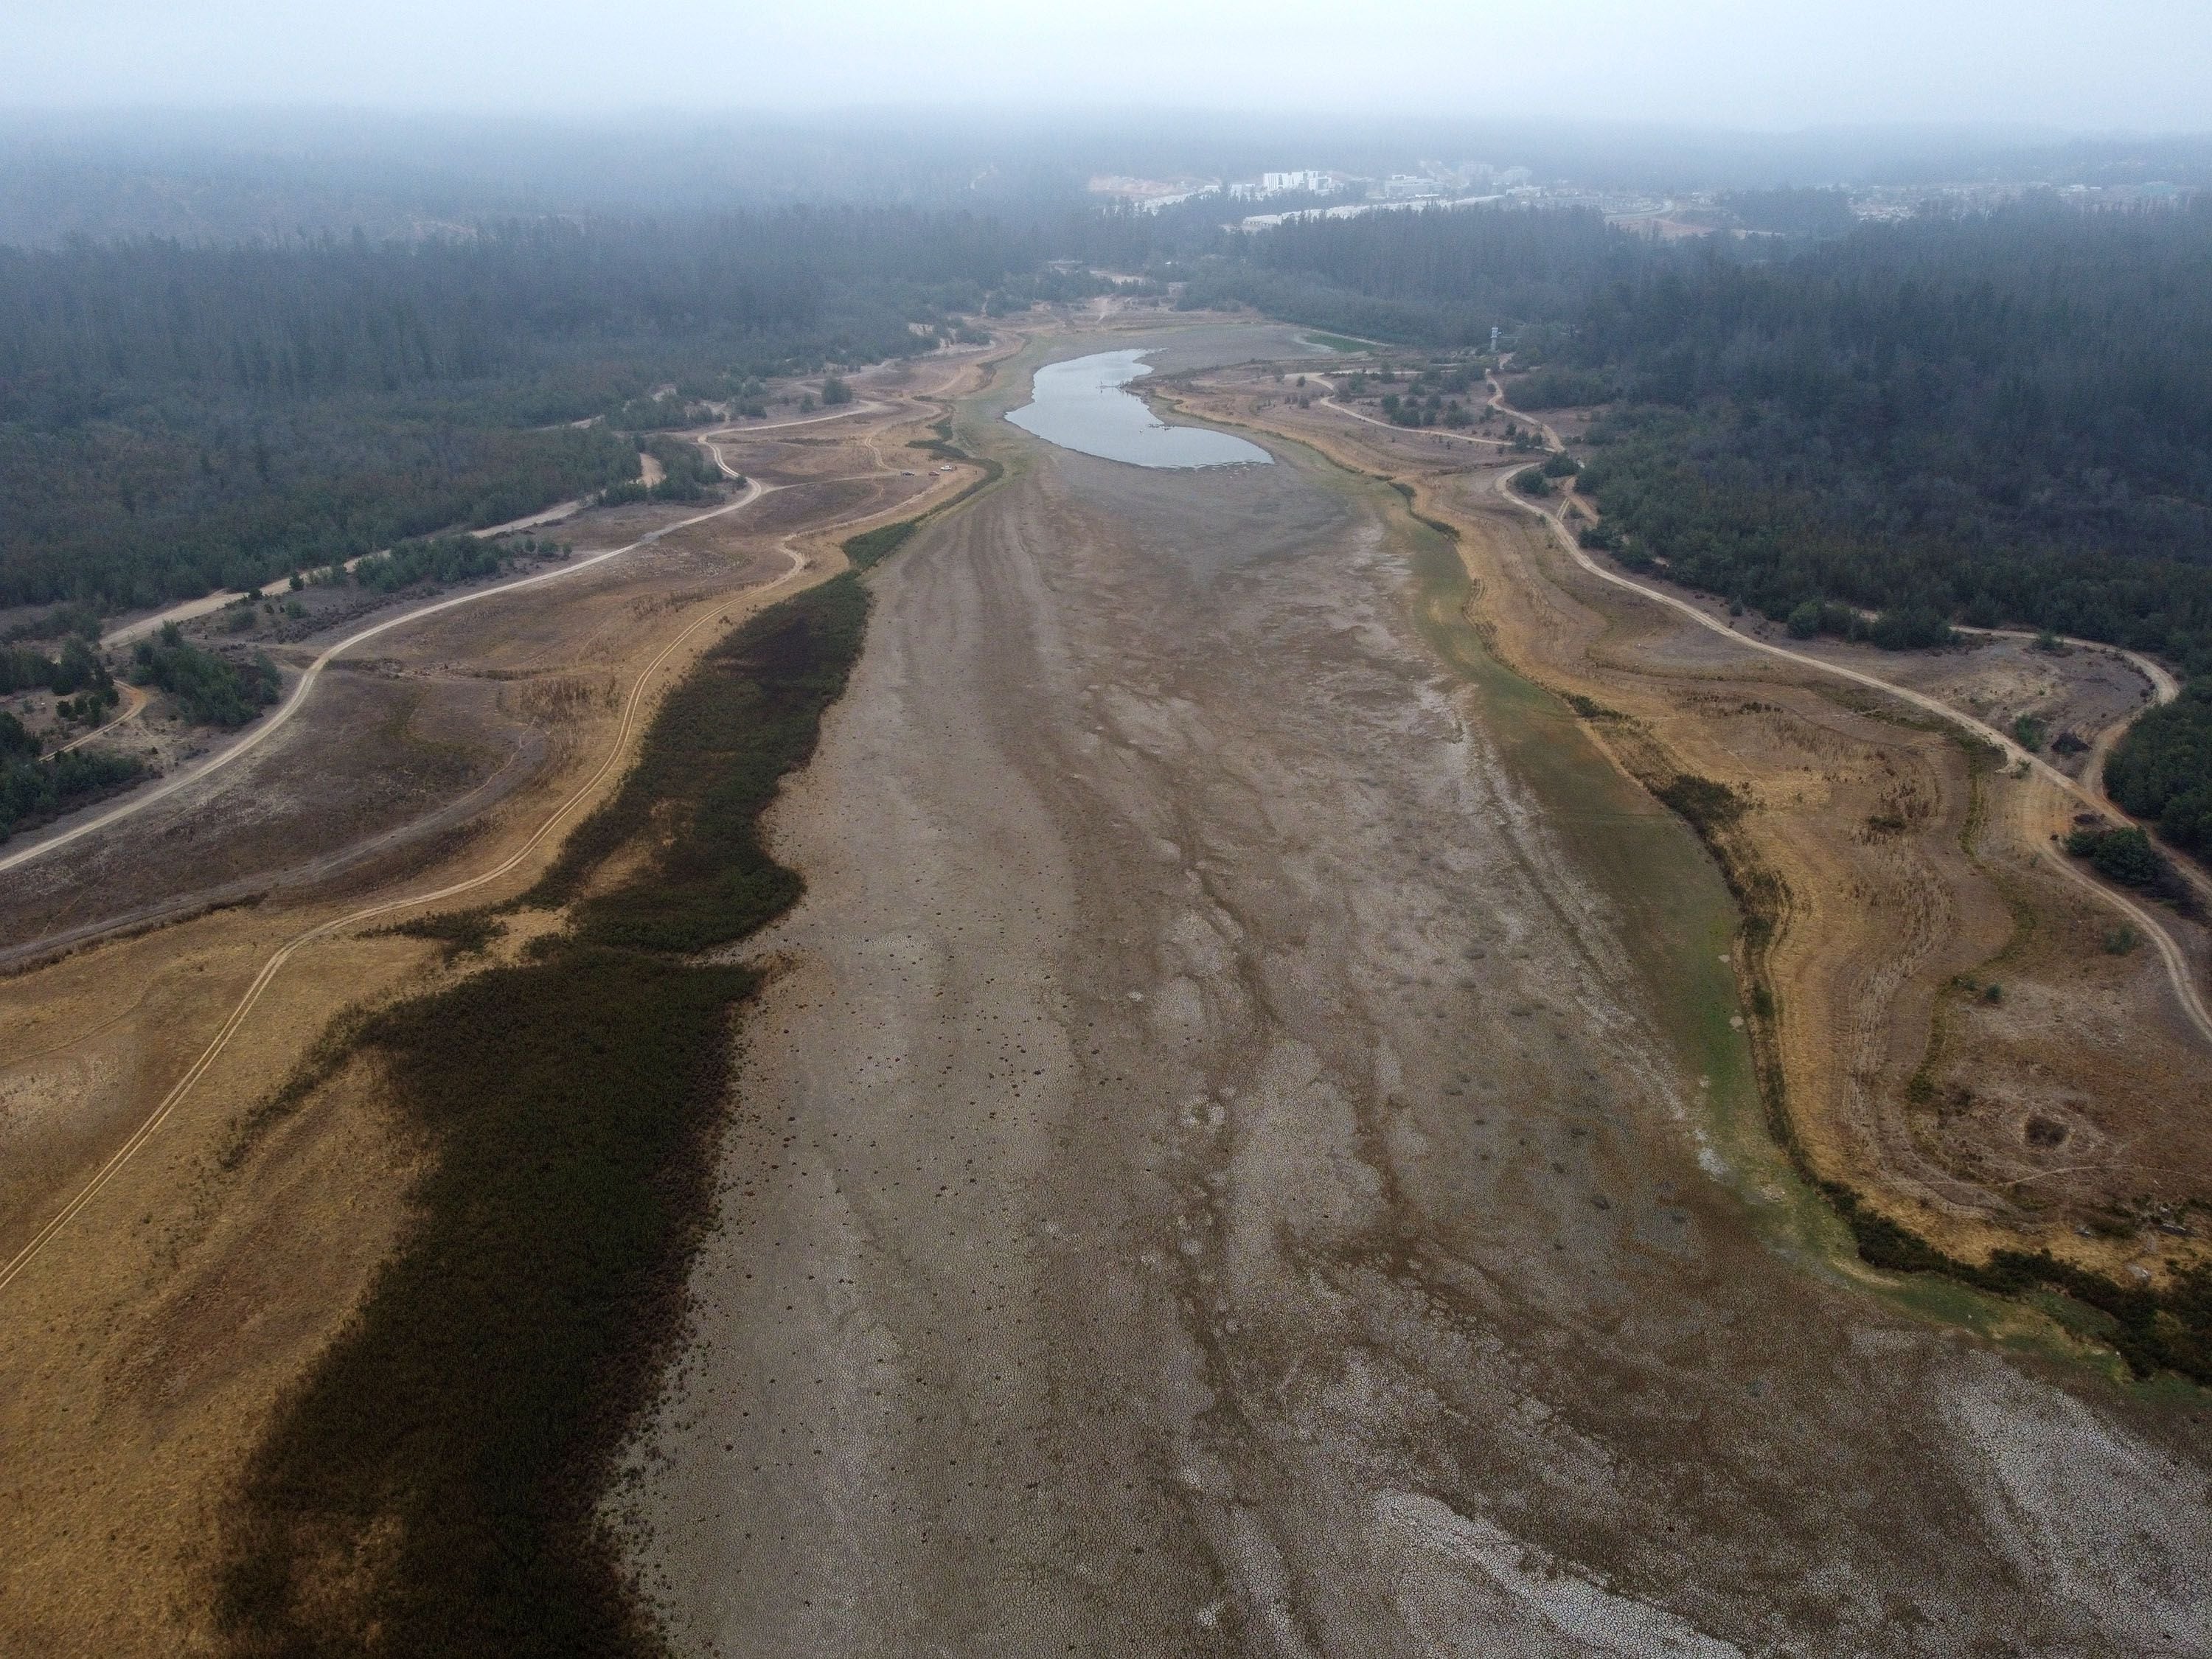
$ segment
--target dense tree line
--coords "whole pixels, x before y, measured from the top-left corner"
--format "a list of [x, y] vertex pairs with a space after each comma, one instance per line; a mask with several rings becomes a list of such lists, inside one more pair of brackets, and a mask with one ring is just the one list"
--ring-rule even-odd
[[39, 742], [14, 715], [0, 710], [0, 842], [7, 839], [19, 829], [56, 817], [136, 780], [145, 769], [137, 759], [99, 750], [73, 750], [41, 760]]
[[281, 673], [265, 653], [258, 653], [250, 662], [241, 663], [184, 641], [177, 625], [167, 623], [155, 640], [139, 641], [134, 650], [131, 667], [132, 679], [169, 693], [192, 722], [233, 728], [247, 723], [281, 695]]
[[2112, 798], [2131, 814], [2156, 822], [2162, 837], [2203, 857], [2212, 859], [2212, 686], [2199, 684], [2173, 703], [2143, 714], [2108, 757], [2105, 776]]
[[106, 612], [195, 595], [219, 587], [252, 588], [293, 570], [336, 562], [445, 526], [487, 526], [635, 471], [635, 446], [624, 435], [600, 428], [534, 431], [408, 416], [329, 401], [258, 409], [250, 402], [172, 398], [120, 417], [58, 430], [0, 425], [0, 604], [77, 599]]
[[1650, 245], [1608, 228], [1601, 215], [1585, 210], [1377, 210], [1342, 219], [1299, 218], [1249, 235], [1232, 236], [1212, 247], [1185, 240], [1174, 270], [1188, 279], [1182, 302], [1191, 307], [1243, 303], [1294, 321], [1355, 336], [1443, 347], [1486, 345], [1492, 325], [1564, 325], [1579, 313], [1601, 283], [1635, 273], [1650, 255]]
[[[354, 582], [367, 591], [387, 594], [425, 581], [446, 585], [495, 575], [506, 568], [507, 556], [493, 542], [465, 535], [446, 535], [411, 539], [360, 560], [349, 573]], [[318, 573], [317, 580], [337, 579], [345, 574], [340, 568]]]
[[2212, 666], [2212, 211], [2101, 216], [2027, 209], [1990, 216], [1874, 228], [1771, 264], [1695, 255], [1607, 287], [1587, 308], [1560, 356], [1614, 374], [1629, 404], [1672, 412], [1616, 426], [1621, 442], [1592, 467], [1592, 486], [1651, 551], [1697, 567], [1700, 582], [1779, 617], [1809, 598], [1833, 598], [1877, 607], [1917, 605], [1970, 621], [2027, 623], [2164, 652], [2195, 666]]
[[0, 647], [0, 695], [32, 689], [48, 689], [64, 696], [88, 690], [106, 690], [111, 679], [106, 668], [83, 637], [73, 635], [64, 641], [58, 655], [49, 656], [40, 650], [19, 647]]
[[[1846, 229], [1832, 195], [1768, 191], [1729, 204], [1741, 218], [1790, 234], [1665, 246], [1607, 227], [1594, 214], [1517, 210], [1405, 212], [1291, 223], [1190, 261], [1194, 301], [1244, 301], [1293, 320], [1436, 349], [1484, 344], [1498, 325], [1532, 373], [1514, 385], [1514, 401], [1532, 409], [1603, 403], [1585, 477], [1606, 518], [1589, 540], [1805, 632], [1838, 631], [1898, 648], [1942, 642], [1955, 623], [2033, 627], [2164, 653], [2197, 677], [2212, 676], [2212, 203], [2172, 210], [2086, 213], [2046, 203]], [[2115, 759], [2115, 784], [2176, 843], [2200, 847], [2212, 762], [2191, 708], [2148, 720]]]
[[[1629, 544], [1691, 580], [1782, 619], [1809, 600], [2038, 626], [2131, 644], [2212, 667], [2212, 205], [2176, 211], [2088, 213], [2033, 203], [1997, 213], [1861, 227], [1836, 238], [1719, 238], [1668, 246], [1609, 227], [1594, 212], [1498, 209], [1397, 212], [1291, 222], [1192, 264], [1194, 295], [1245, 300], [1295, 320], [1436, 348], [1486, 343], [1494, 325], [1513, 342], [1530, 407], [1615, 399], [1620, 411], [1601, 425], [1589, 483]], [[1739, 204], [1775, 222], [1834, 227], [1834, 201], [1782, 192]]]
[[756, 396], [760, 376], [824, 362], [874, 361], [934, 343], [917, 331], [981, 309], [997, 284], [1037, 264], [1033, 241], [966, 213], [795, 210], [641, 224], [532, 222], [407, 243], [344, 239], [221, 247], [149, 241], [0, 252], [0, 605], [81, 601], [106, 611], [264, 580], [453, 526], [483, 526], [635, 475], [634, 447], [614, 430], [568, 423], [623, 410], [671, 381], [685, 398]]

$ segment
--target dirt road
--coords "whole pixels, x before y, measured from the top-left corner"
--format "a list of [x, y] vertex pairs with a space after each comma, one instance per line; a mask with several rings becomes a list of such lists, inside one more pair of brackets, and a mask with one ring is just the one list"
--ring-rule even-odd
[[[580, 807], [597, 796], [612, 772], [629, 758], [631, 740], [663, 666], [705, 628], [727, 626], [725, 616], [709, 611], [672, 639], [633, 684], [624, 701], [612, 743], [598, 768], [582, 779], [510, 854], [486, 869], [436, 885], [375, 901], [303, 929], [273, 952], [211, 1039], [150, 1115], [4, 1265], [0, 1265], [0, 1291], [4, 1291], [121, 1172], [219, 1057], [272, 984], [295, 957], [316, 943], [384, 918], [458, 900], [499, 882], [529, 862], [550, 837], [572, 823]], [[805, 558], [787, 550], [788, 569], [747, 597], [755, 604], [787, 586], [806, 569]], [[757, 485], [733, 505], [753, 499]]]
[[[1446, 672], [1414, 574], [1419, 540], [1390, 494], [1285, 447], [1275, 467], [1152, 473], [1047, 449], [984, 421], [972, 433], [1021, 464], [1005, 485], [919, 537], [884, 571], [868, 650], [811, 769], [777, 809], [774, 839], [810, 894], [768, 945], [784, 966], [750, 1019], [724, 1220], [696, 1273], [698, 1325], [626, 1499], [645, 1579], [685, 1651], [734, 1654], [1570, 1654], [2212, 1652], [2199, 1584], [2212, 1554], [2201, 1466], [2156, 1416], [2075, 1397], [1959, 1336], [1913, 1326], [1767, 1250], [1699, 1140], [1701, 1030], [1717, 1026], [1707, 933], [1651, 925], [1662, 903], [1723, 916], [1716, 881], [1682, 831], [1500, 676]], [[1198, 366], [1204, 340], [1163, 353], [1163, 368]]]
[[[410, 607], [352, 633], [320, 651], [282, 701], [235, 738], [197, 764], [132, 792], [112, 806], [63, 823], [59, 829], [0, 853], [0, 872], [17, 867], [130, 817], [229, 766], [265, 742], [298, 712], [330, 664], [368, 641], [422, 619], [503, 594], [561, 580], [747, 506], [760, 492], [754, 486], [724, 504], [659, 528], [629, 544], [563, 563], [556, 568]], [[714, 430], [702, 440], [709, 443], [718, 434], [741, 435], [884, 411], [886, 404], [862, 401], [831, 413]], [[233, 596], [216, 595], [131, 625], [102, 639], [102, 646], [112, 646], [166, 621], [218, 608]], [[477, 533], [488, 536], [545, 520], [544, 514]], [[547, 511], [547, 514], [566, 514], [580, 504], [573, 502]], [[138, 712], [136, 706], [103, 731]]]
[[[2007, 767], [2025, 766], [2050, 798], [2039, 806], [2023, 804], [2015, 817], [2033, 827], [2057, 824], [2078, 808], [2131, 821], [2102, 793], [2102, 768], [2111, 745], [2125, 729], [2125, 723], [2099, 734], [2091, 763], [2078, 783], [2018, 744], [2013, 737], [1946, 702], [1897, 682], [1746, 635], [1710, 611], [1680, 597], [1600, 564], [1584, 550], [1555, 511], [1536, 504], [1510, 487], [1525, 466], [1497, 474], [1496, 489], [1504, 501], [1540, 520], [1577, 564], [1598, 579], [1664, 606], [1753, 652], [1860, 684], [1935, 714], [1996, 750]], [[2091, 875], [2048, 844], [2039, 829], [2027, 837], [2036, 854], [2064, 879], [2124, 919], [2150, 941], [2163, 966], [2179, 1013], [2203, 1041], [2212, 1045], [2212, 1008], [2179, 939], [2151, 908]], [[1512, 408], [1493, 377], [1487, 406], [1528, 423], [1550, 452], [1564, 448], [1558, 432], [1539, 417]], [[2179, 694], [2173, 675], [2139, 653], [2123, 650], [2118, 653], [2151, 681], [2156, 703], [2164, 704]], [[1449, 431], [1431, 435], [1442, 440], [1493, 447], [1498, 441]], [[1324, 405], [1372, 426], [1389, 424], [1324, 398]], [[2185, 872], [2200, 890], [2207, 884], [2194, 869]]]
[[[705, 629], [727, 627], [727, 615], [710, 610], [671, 639], [633, 683], [624, 700], [611, 744], [598, 768], [575, 785], [513, 851], [493, 866], [440, 884], [386, 897], [304, 928], [276, 948], [194, 1061], [140, 1126], [0, 1268], [0, 1291], [4, 1290], [128, 1164], [219, 1057], [272, 983], [295, 956], [311, 945], [387, 916], [452, 902], [498, 883], [532, 860], [548, 841], [572, 823], [580, 805], [597, 796], [616, 768], [629, 760], [632, 737], [664, 666]], [[684, 529], [739, 511], [776, 489], [750, 480], [727, 502], [665, 527], [639, 540], [556, 569], [429, 604], [381, 621], [325, 649], [280, 713], [289, 713], [306, 695], [315, 676], [329, 661], [364, 640], [425, 616], [550, 580], [620, 556]], [[760, 605], [805, 574], [809, 560], [792, 544], [799, 532], [778, 542], [787, 569], [744, 595], [747, 605]], [[726, 477], [739, 477], [714, 434], [702, 439]]]
[[[1522, 467], [1498, 475], [1499, 495], [1539, 519], [1574, 561], [1591, 575], [1665, 606], [1752, 651], [1860, 684], [1934, 714], [1996, 750], [2007, 767], [2025, 769], [2048, 798], [2042, 803], [2020, 803], [2015, 817], [2029, 826], [2025, 842], [2063, 878], [2140, 929], [2161, 960], [2179, 1012], [2205, 1043], [2212, 1046], [2212, 1009], [2182, 946], [2169, 927], [2146, 905], [2093, 877], [2045, 839], [2049, 831], [2077, 809], [2127, 817], [2104, 796], [2101, 787], [2102, 749], [2096, 757], [2096, 775], [2077, 782], [1990, 724], [1942, 700], [1892, 680], [1747, 635], [1690, 601], [1601, 565], [1585, 551], [1556, 513], [1529, 501], [1510, 488]], [[2122, 653], [2148, 677], [2161, 702], [2179, 693], [2172, 676], [2133, 652]], [[1520, 415], [1540, 431], [1549, 449], [1562, 447], [1555, 430], [1530, 416]], [[1498, 392], [1491, 406], [1508, 410]], [[2100, 738], [2106, 748], [2114, 732]]]

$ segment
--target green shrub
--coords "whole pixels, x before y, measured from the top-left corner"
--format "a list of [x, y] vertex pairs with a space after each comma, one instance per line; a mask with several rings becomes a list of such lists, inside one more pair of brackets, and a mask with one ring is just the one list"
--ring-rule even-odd
[[2099, 872], [2124, 885], [2146, 887], [2157, 877], [2158, 855], [2142, 830], [2133, 828], [2112, 830], [2078, 830], [2069, 836], [2068, 851], [2087, 859]]
[[449, 535], [405, 541], [386, 551], [362, 559], [354, 568], [353, 580], [371, 592], [389, 593], [425, 581], [446, 585], [495, 575], [506, 568], [506, 557], [494, 544], [465, 535]]
[[1737, 821], [1747, 804], [1739, 792], [1718, 781], [1685, 773], [1656, 793], [1661, 801], [1685, 818], [1702, 835], [1709, 835]]
[[1949, 1255], [1917, 1234], [1869, 1207], [1852, 1188], [1825, 1181], [1820, 1186], [1852, 1231], [1861, 1259], [1891, 1272], [1941, 1274], [1991, 1294], [2015, 1297], [2045, 1290], [2103, 1316], [2099, 1334], [2140, 1378], [2166, 1369], [2201, 1384], [2212, 1384], [2212, 1265], [2200, 1264], [2184, 1272], [2166, 1291], [2125, 1285], [2055, 1258], [2048, 1251], [1996, 1250], [1984, 1265], [1968, 1262]]
[[372, 936], [394, 936], [416, 938], [441, 942], [446, 946], [445, 959], [449, 963], [459, 957], [483, 953], [493, 941], [505, 933], [507, 925], [483, 910], [435, 912], [375, 930]]
[[[144, 774], [144, 765], [135, 758], [100, 750], [78, 749], [43, 760], [35, 758], [35, 743], [12, 716], [4, 716], [13, 731], [0, 726], [0, 841], [15, 832], [65, 813], [135, 781]], [[30, 743], [29, 753], [21, 745]]]
[[2186, 915], [2195, 915], [2198, 907], [2192, 888], [2140, 828], [2109, 830], [2088, 827], [2074, 830], [2064, 842], [2069, 854], [2087, 860], [2100, 874], [2119, 884], [2142, 890]]
[[2146, 712], [2132, 724], [2108, 757], [2104, 780], [2114, 800], [2134, 817], [2156, 821], [2162, 838], [2200, 855], [2212, 856], [2212, 686], [2192, 685], [2188, 692], [2172, 703]]
[[185, 643], [174, 623], [166, 624], [155, 640], [139, 641], [133, 653], [133, 677], [140, 684], [150, 684], [171, 695], [191, 722], [234, 729], [257, 717], [261, 708], [276, 702], [281, 694], [282, 675], [264, 653], [243, 664]]
[[1926, 648], [1954, 643], [1956, 637], [1947, 619], [1939, 612], [1926, 605], [1908, 605], [1883, 611], [1874, 622], [1868, 635], [1880, 649], [1899, 650]]
[[[435, 1659], [515, 1654], [637, 1656], [659, 1650], [595, 1509], [629, 1424], [651, 1399], [684, 1319], [686, 1265], [714, 1209], [714, 1140], [728, 1098], [734, 1007], [756, 984], [748, 969], [697, 965], [690, 953], [733, 941], [787, 908], [802, 884], [762, 848], [757, 823], [784, 775], [804, 762], [861, 645], [868, 597], [849, 573], [757, 616], [709, 652], [660, 705], [635, 767], [610, 800], [578, 828], [532, 897], [561, 902], [611, 853], [649, 836], [654, 856], [576, 913], [574, 933], [543, 935], [524, 965], [498, 968], [366, 1019], [347, 1037], [380, 1059], [391, 1095], [430, 1153], [406, 1244], [378, 1276], [361, 1311], [283, 1406], [225, 1520], [216, 1613], [236, 1651], [261, 1654], [381, 1653]], [[465, 944], [489, 937], [489, 918], [465, 913], [424, 917], [399, 929]], [[331, 1561], [345, 1561], [343, 1595], [331, 1594]]]
[[857, 569], [866, 570], [894, 553], [919, 527], [919, 519], [908, 519], [881, 526], [846, 538], [841, 546], [850, 563]]

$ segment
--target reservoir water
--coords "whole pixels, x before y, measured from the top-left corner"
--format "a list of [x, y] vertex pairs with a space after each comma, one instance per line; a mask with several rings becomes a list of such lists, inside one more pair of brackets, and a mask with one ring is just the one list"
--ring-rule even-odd
[[1139, 398], [1124, 389], [1128, 382], [1152, 372], [1140, 349], [1091, 355], [1048, 365], [1036, 371], [1030, 404], [1006, 415], [1007, 420], [1033, 434], [1071, 450], [1143, 467], [1185, 469], [1272, 463], [1273, 458], [1264, 448], [1235, 435], [1203, 428], [1165, 424]]

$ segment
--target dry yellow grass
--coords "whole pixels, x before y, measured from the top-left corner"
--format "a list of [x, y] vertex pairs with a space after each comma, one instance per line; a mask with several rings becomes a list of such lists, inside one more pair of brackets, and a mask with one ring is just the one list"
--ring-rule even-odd
[[[214, 1643], [202, 1570], [214, 1518], [277, 1398], [341, 1328], [404, 1229], [415, 1152], [396, 1140], [368, 1069], [351, 1065], [264, 1133], [242, 1137], [240, 1116], [273, 1091], [342, 1010], [386, 1002], [447, 975], [435, 945], [340, 932], [294, 958], [162, 1127], [0, 1294], [0, 1443], [9, 1447], [0, 1547], [0, 1651], [99, 1656], [207, 1652]], [[779, 486], [775, 515], [743, 511], [672, 538], [597, 578], [450, 613], [398, 636], [394, 666], [435, 662], [426, 698], [491, 684], [493, 700], [548, 738], [538, 771], [453, 838], [300, 893], [89, 947], [9, 979], [0, 1004], [0, 1141], [9, 1154], [0, 1200], [0, 1258], [10, 1257], [131, 1134], [204, 1048], [276, 948], [325, 920], [501, 866], [566, 801], [571, 823], [621, 776], [620, 712], [647, 665], [661, 659], [647, 701], [753, 607], [794, 547], [806, 567], [776, 598], [842, 569], [836, 540], [865, 525], [946, 497], [974, 477], [892, 465], [979, 370], [971, 360], [921, 364], [880, 389], [884, 410], [809, 428], [804, 448], [769, 433], [726, 440], [730, 464]], [[555, 834], [471, 903], [523, 890], [560, 843]], [[504, 958], [556, 919], [524, 914], [492, 953]], [[638, 509], [623, 509], [607, 540], [635, 535]]]
[[[1714, 838], [1735, 879], [1771, 923], [1737, 954], [1748, 1003], [1771, 1010], [1751, 1031], [1778, 1122], [1810, 1174], [1846, 1183], [1949, 1252], [1976, 1260], [1994, 1248], [2045, 1248], [2087, 1267], [2160, 1277], [2200, 1257], [2195, 1242], [2154, 1224], [2212, 1187], [2212, 1130], [2201, 1121], [2202, 1042], [2174, 1010], [2164, 973], [2148, 949], [2116, 956], [2104, 947], [2119, 918], [2036, 856], [2070, 809], [2059, 788], [1978, 771], [1949, 727], [1922, 709], [1741, 647], [1580, 569], [1534, 519], [1498, 499], [1495, 464], [1436, 434], [1364, 424], [1318, 404], [1302, 409], [1267, 373], [1203, 376], [1182, 396], [1192, 414], [1278, 432], [1409, 489], [1416, 512], [1452, 526], [1475, 590], [1470, 615], [1504, 659], [1530, 678], [1609, 712], [1588, 727], [1625, 769], [1655, 788], [1685, 773], [1729, 785], [1753, 805]], [[2014, 665], [1984, 686], [1952, 668], [1944, 682], [1967, 713], [2021, 696]], [[2069, 687], [2067, 659], [2036, 664], [2051, 706], [2102, 708], [2115, 694]], [[2069, 672], [2107, 676], [2110, 665], [2083, 657]]]

